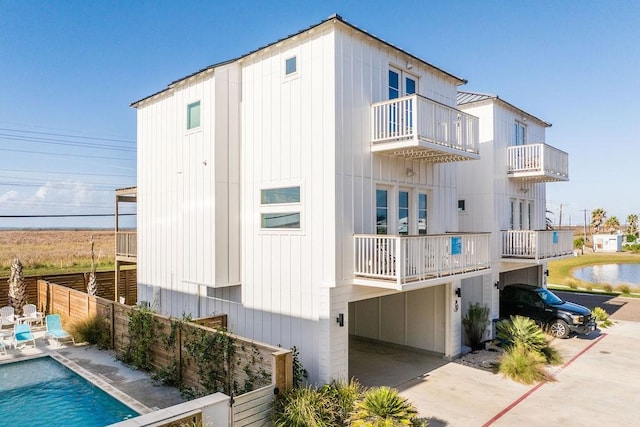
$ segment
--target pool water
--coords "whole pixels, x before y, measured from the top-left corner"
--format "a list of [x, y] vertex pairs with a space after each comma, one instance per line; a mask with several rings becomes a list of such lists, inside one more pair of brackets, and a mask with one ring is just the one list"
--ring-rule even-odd
[[56, 361], [49, 357], [43, 357], [26, 361], [0, 365], [0, 424], [10, 426], [62, 426], [66, 427], [103, 426], [138, 416], [137, 413]]

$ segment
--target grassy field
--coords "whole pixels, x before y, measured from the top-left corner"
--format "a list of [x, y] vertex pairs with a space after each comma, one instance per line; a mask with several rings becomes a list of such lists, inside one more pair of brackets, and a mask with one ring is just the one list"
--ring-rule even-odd
[[640, 292], [640, 290], [629, 284], [621, 284], [615, 287], [608, 283], [600, 284], [594, 284], [576, 279], [573, 275], [574, 269], [591, 265], [604, 264], [640, 263], [640, 254], [624, 253], [590, 253], [576, 257], [567, 258], [562, 260], [547, 263], [549, 271], [548, 283], [562, 285], [575, 289], [579, 288], [588, 290], [597, 289], [601, 289], [609, 292], [613, 290], [623, 293], [636, 292]]
[[88, 272], [90, 268], [91, 240], [92, 235], [96, 244], [94, 248], [97, 270], [106, 270], [114, 268], [115, 243], [113, 230], [0, 230], [0, 277], [8, 277], [10, 273], [10, 266], [13, 259], [16, 255], [23, 265], [25, 275], [37, 275], [72, 272]]

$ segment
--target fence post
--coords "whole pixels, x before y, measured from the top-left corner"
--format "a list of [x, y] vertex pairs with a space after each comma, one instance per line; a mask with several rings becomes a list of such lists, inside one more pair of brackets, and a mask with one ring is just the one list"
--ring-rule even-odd
[[286, 391], [293, 387], [293, 362], [292, 353], [289, 349], [272, 353], [273, 359], [273, 381], [278, 392], [278, 393]]

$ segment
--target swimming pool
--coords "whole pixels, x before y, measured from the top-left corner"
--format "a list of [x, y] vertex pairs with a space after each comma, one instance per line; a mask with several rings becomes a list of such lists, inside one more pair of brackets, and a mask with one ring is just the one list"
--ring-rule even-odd
[[1, 425], [22, 426], [53, 426], [78, 427], [91, 426], [100, 427], [138, 416], [136, 412], [48, 356], [35, 359], [0, 365], [0, 421]]

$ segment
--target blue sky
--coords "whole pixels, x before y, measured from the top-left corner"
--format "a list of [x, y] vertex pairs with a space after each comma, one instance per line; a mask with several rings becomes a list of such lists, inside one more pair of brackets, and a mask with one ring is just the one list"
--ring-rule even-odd
[[[178, 2], [150, 1], [0, 1], [0, 215], [113, 213], [113, 189], [135, 185], [135, 153], [136, 117], [130, 103], [165, 87], [168, 83], [211, 64], [235, 57], [317, 23], [336, 12], [353, 24], [449, 72], [470, 81], [460, 89], [498, 94], [501, 98], [553, 124], [547, 131], [547, 143], [569, 153], [570, 182], [547, 184], [548, 207], [558, 220], [559, 205], [563, 204], [563, 224], [582, 224], [582, 209], [604, 208], [609, 216], [616, 215], [623, 224], [629, 213], [640, 214], [640, 190], [637, 169], [640, 164], [639, 122], [635, 111], [640, 94], [638, 75], [640, 68], [640, 1], [617, 1], [490, 1], [262, 1], [244, 2], [200, 1]], [[0, 219], [0, 227], [85, 226], [113, 227], [113, 218]]]

